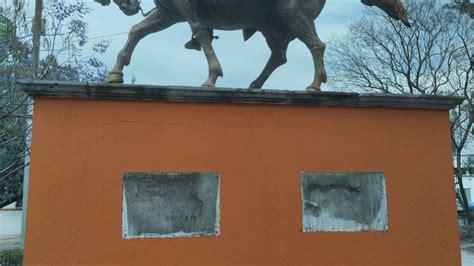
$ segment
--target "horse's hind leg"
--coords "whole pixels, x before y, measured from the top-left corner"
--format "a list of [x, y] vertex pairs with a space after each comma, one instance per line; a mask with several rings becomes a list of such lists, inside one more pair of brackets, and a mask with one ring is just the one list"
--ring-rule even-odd
[[130, 64], [132, 54], [138, 42], [146, 36], [152, 33], [160, 31], [167, 28], [172, 25], [179, 21], [176, 17], [168, 15], [165, 12], [164, 14], [158, 10], [154, 10], [151, 14], [147, 16], [144, 20], [137, 24], [132, 27], [129, 33], [127, 42], [121, 51], [119, 52], [116, 63], [114, 67], [110, 73], [106, 82], [111, 83], [123, 83], [123, 68]]
[[287, 59], [286, 55], [289, 43], [292, 39], [287, 31], [280, 34], [277, 34], [269, 32], [263, 32], [263, 34], [266, 39], [268, 45], [271, 50], [271, 55], [264, 69], [257, 79], [251, 83], [250, 88], [253, 89], [260, 89], [274, 71], [280, 66], [286, 63]]
[[304, 20], [299, 23], [295, 23], [294, 30], [297, 37], [299, 39], [306, 45], [312, 54], [315, 71], [314, 79], [312, 84], [308, 86], [307, 91], [320, 91], [321, 84], [327, 82], [327, 76], [324, 64], [324, 57], [325, 45], [318, 37], [314, 23], [312, 20]]
[[327, 76], [324, 64], [324, 57], [325, 45], [319, 38], [317, 34], [315, 25], [313, 20], [309, 16], [305, 16], [302, 14], [296, 15], [286, 19], [286, 24], [291, 30], [293, 34], [307, 46], [310, 51], [312, 55], [315, 69], [314, 82], [306, 89], [309, 91], [320, 91], [321, 84], [327, 82]]

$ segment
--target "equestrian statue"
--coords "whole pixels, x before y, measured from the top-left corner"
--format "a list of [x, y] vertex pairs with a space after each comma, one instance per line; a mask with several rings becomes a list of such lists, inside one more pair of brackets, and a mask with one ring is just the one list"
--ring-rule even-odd
[[[320, 91], [321, 84], [327, 82], [327, 76], [324, 64], [324, 57], [325, 45], [318, 37], [314, 21], [319, 16], [325, 5], [326, 0], [154, 0], [156, 7], [145, 16], [144, 20], [132, 27], [125, 45], [118, 55], [117, 62], [108, 77], [107, 82], [112, 83], [123, 83], [123, 68], [130, 63], [132, 54], [139, 41], [147, 35], [163, 30], [179, 22], [188, 22], [191, 28], [193, 38], [184, 46], [189, 49], [203, 50], [208, 62], [209, 72], [207, 80], [201, 85], [205, 87], [215, 87], [218, 77], [223, 77], [223, 72], [221, 66], [212, 46], [212, 41], [215, 37], [212, 30], [242, 30], [244, 39], [248, 41], [257, 31], [262, 33], [271, 51], [271, 55], [261, 74], [250, 85], [250, 89], [260, 89], [272, 73], [280, 66], [287, 62], [286, 53], [290, 42], [297, 39], [304, 43], [311, 53], [313, 59], [315, 71], [313, 82], [308, 86], [307, 91]], [[400, 0], [360, 0], [363, 4], [380, 8], [392, 18], [400, 21], [409, 28], [410, 26], [406, 10]], [[113, 0], [125, 15], [134, 15], [141, 11], [140, 0]], [[94, 0], [104, 6], [110, 5], [111, 0]]]

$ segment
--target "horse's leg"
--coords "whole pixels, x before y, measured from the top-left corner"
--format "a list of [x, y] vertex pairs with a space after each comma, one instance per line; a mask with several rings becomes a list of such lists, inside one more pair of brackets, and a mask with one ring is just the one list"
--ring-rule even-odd
[[269, 32], [263, 32], [263, 34], [271, 51], [271, 55], [265, 67], [262, 72], [255, 81], [252, 82], [250, 86], [251, 89], [260, 89], [274, 71], [280, 66], [286, 63], [287, 59], [286, 55], [289, 43], [292, 39], [290, 36], [289, 31], [277, 36]]
[[218, 78], [223, 76], [223, 72], [220, 64], [214, 50], [212, 46], [211, 39], [210, 28], [199, 20], [198, 16], [196, 15], [197, 5], [198, 4], [196, 0], [173, 0], [174, 5], [186, 21], [190, 24], [193, 34], [201, 46], [205, 54], [206, 58], [208, 62], [209, 72], [207, 80], [201, 86], [208, 87], [215, 87], [215, 84]]
[[297, 36], [308, 48], [311, 52], [313, 59], [314, 66], [315, 70], [315, 74], [313, 83], [306, 89], [309, 91], [320, 91], [321, 84], [327, 82], [327, 76], [324, 63], [324, 53], [326, 46], [319, 38], [317, 34], [315, 26], [314, 21], [310, 20], [305, 20], [300, 23], [296, 23], [295, 29]]
[[211, 43], [210, 36], [209, 32], [207, 28], [195, 27], [197, 28], [193, 28], [194, 35], [195, 35], [203, 50], [207, 59], [209, 68], [209, 72], [207, 80], [201, 86], [208, 87], [215, 87], [216, 82], [219, 77], [223, 77], [223, 72], [220, 64]]
[[315, 71], [314, 80], [312, 84], [306, 89], [309, 91], [320, 91], [321, 84], [327, 82], [327, 76], [324, 64], [324, 57], [325, 45], [319, 38], [317, 34], [316, 29], [314, 22], [310, 17], [300, 13], [300, 15], [291, 16], [286, 18], [286, 24], [291, 30], [294, 35], [306, 45], [312, 54]]
[[110, 73], [106, 82], [111, 83], [123, 83], [123, 70], [124, 66], [128, 66], [131, 61], [131, 57], [134, 50], [139, 41], [149, 34], [160, 31], [167, 28], [172, 25], [179, 21], [176, 17], [168, 15], [158, 10], [154, 10], [151, 14], [147, 16], [144, 20], [137, 24], [132, 27], [129, 33], [127, 42], [123, 48], [118, 54], [116, 63], [114, 67]]

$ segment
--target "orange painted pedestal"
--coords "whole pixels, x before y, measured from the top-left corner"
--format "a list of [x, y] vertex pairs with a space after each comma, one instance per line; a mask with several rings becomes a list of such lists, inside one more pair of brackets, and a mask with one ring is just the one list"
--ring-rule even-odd
[[[203, 91], [214, 97], [200, 98], [199, 90], [171, 89], [161, 95], [162, 88], [145, 87], [94, 86], [77, 84], [30, 83], [23, 85], [27, 92], [35, 97], [31, 170], [28, 201], [25, 253], [25, 264], [304, 264], [317, 265], [340, 264], [365, 264], [460, 265], [460, 260], [448, 110], [460, 99], [446, 98], [391, 98], [337, 94], [308, 95], [304, 93], [279, 92]], [[220, 237], [203, 238], [122, 240], [122, 193], [123, 177], [125, 172], [217, 172], [221, 174]], [[368, 232], [350, 233], [302, 233], [301, 184], [300, 174], [306, 172], [385, 172], [388, 216], [388, 231], [383, 233]], [[131, 99], [137, 90], [143, 98], [157, 101], [124, 101], [119, 98]], [[285, 105], [275, 99], [285, 94], [288, 99]], [[268, 104], [270, 98], [279, 105]]]

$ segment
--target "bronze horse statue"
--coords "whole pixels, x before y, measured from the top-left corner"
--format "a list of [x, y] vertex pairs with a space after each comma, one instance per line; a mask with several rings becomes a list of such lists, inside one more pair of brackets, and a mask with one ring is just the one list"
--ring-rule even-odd
[[[262, 33], [271, 51], [271, 55], [261, 74], [250, 85], [250, 89], [260, 89], [272, 73], [280, 66], [287, 62], [286, 54], [289, 43], [295, 39], [299, 39], [305, 44], [312, 54], [315, 70], [314, 80], [307, 90], [312, 91], [320, 91], [321, 84], [327, 82], [327, 76], [323, 61], [325, 45], [318, 37], [314, 21], [320, 14], [324, 7], [326, 0], [155, 0], [156, 8], [146, 15], [144, 20], [132, 27], [125, 45], [118, 55], [117, 62], [108, 77], [107, 83], [123, 83], [123, 68], [130, 63], [132, 54], [138, 42], [147, 35], [163, 30], [179, 22], [188, 22], [195, 38], [199, 43], [208, 61], [209, 72], [208, 77], [202, 86], [209, 87], [214, 87], [218, 78], [223, 76], [223, 71], [212, 46], [212, 30], [243, 30], [245, 41], [258, 31]], [[380, 8], [395, 20], [401, 20], [408, 28], [410, 25], [405, 8], [400, 0], [361, 0], [363, 4]], [[140, 0], [113, 0], [126, 15], [133, 15], [141, 11]], [[110, 4], [111, 0], [94, 0], [105, 6]]]

